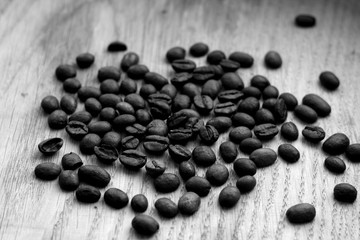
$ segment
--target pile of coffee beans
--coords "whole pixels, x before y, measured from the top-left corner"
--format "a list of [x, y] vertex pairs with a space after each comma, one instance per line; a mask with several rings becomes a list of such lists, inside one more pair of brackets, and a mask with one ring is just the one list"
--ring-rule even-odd
[[[169, 80], [140, 63], [140, 57], [135, 52], [127, 52], [118, 66], [104, 66], [99, 69], [97, 75], [99, 86], [83, 86], [77, 78], [77, 68], [84, 69], [91, 67], [95, 60], [94, 54], [86, 53], [80, 54], [76, 59], [77, 66], [65, 64], [57, 67], [54, 75], [62, 82], [66, 95], [59, 100], [54, 96], [46, 96], [41, 103], [41, 107], [48, 116], [48, 126], [53, 129], [65, 129], [70, 137], [79, 142], [79, 149], [82, 154], [89, 155], [94, 154], [100, 163], [111, 165], [118, 161], [127, 169], [136, 172], [145, 167], [146, 172], [152, 179], [156, 191], [163, 193], [174, 192], [183, 184], [187, 192], [176, 201], [168, 198], [158, 198], [154, 205], [158, 213], [165, 218], [174, 218], [178, 214], [191, 215], [198, 211], [202, 198], [209, 194], [213, 186], [224, 186], [229, 179], [229, 165], [238, 177], [236, 184], [225, 186], [218, 196], [219, 205], [224, 208], [230, 208], [236, 205], [242, 195], [256, 188], [256, 169], [274, 165], [279, 155], [286, 163], [295, 164], [301, 157], [300, 151], [289, 142], [299, 139], [299, 128], [292, 122], [286, 122], [289, 112], [293, 111], [295, 116], [307, 124], [315, 123], [319, 117], [327, 117], [331, 112], [331, 106], [321, 96], [311, 93], [304, 96], [301, 102], [290, 92], [280, 93], [267, 77], [255, 74], [250, 80], [250, 86], [246, 86], [237, 72], [254, 64], [253, 56], [243, 52], [233, 52], [227, 57], [225, 53], [219, 50], [210, 51], [207, 44], [199, 42], [191, 46], [188, 52], [194, 57], [206, 57], [207, 65], [197, 66], [194, 61], [187, 59], [187, 50], [178, 46], [167, 50], [165, 57], [174, 71]], [[78, 154], [72, 152], [64, 155], [60, 165], [49, 162], [39, 164], [35, 169], [36, 177], [43, 180], [53, 180], [59, 177], [59, 186], [66, 191], [76, 191], [76, 197], [79, 202], [94, 203], [101, 198], [100, 188], [106, 188], [112, 176], [101, 166], [84, 164]], [[360, 144], [352, 144], [344, 133], [335, 133], [322, 144], [323, 151], [330, 155], [324, 162], [325, 168], [339, 175], [347, 169], [343, 160], [335, 156], [345, 153], [351, 162], [360, 162]], [[299, 203], [288, 210], [286, 214], [291, 223], [302, 223], [312, 221], [316, 214], [315, 207], [307, 203]], [[151, 216], [140, 214], [133, 219], [132, 226], [138, 233], [152, 236], [159, 228], [158, 222]], [[104, 195], [104, 202], [115, 209], [123, 208], [129, 204], [128, 194], [118, 188], [108, 188]], [[354, 202], [357, 195], [356, 189], [348, 183], [341, 183], [334, 187], [334, 199], [343, 202]], [[302, 131], [303, 138], [314, 145], [325, 139], [325, 132], [320, 126], [308, 125]], [[45, 155], [55, 154], [63, 145], [63, 139], [53, 138], [42, 141], [39, 145], [39, 151]], [[143, 213], [150, 206], [145, 195], [137, 194], [129, 201], [134, 212]], [[320, 74], [319, 80], [326, 89], [335, 90], [340, 83], [335, 74], [328, 71]], [[283, 61], [279, 52], [269, 51], [264, 58], [265, 65], [271, 69], [281, 68]], [[161, 156], [166, 153], [178, 167], [178, 174], [167, 172], [165, 162], [148, 158], [154, 155]], [[263, 142], [271, 140], [279, 133], [286, 142], [279, 145], [277, 152], [269, 148], [263, 148]], [[315, 26], [315, 19], [303, 15], [296, 18], [296, 25], [304, 27]], [[127, 45], [121, 42], [113, 42], [107, 48], [109, 52], [127, 51]], [[212, 147], [221, 135], [227, 135], [229, 140], [221, 143], [219, 150]], [[205, 176], [198, 176], [196, 168], [206, 168]], [[84, 109], [78, 109], [78, 102], [84, 102]], [[248, 156], [237, 159], [239, 151]], [[196, 146], [192, 151], [187, 146], [189, 142]], [[219, 161], [215, 155], [218, 150], [223, 162]]]

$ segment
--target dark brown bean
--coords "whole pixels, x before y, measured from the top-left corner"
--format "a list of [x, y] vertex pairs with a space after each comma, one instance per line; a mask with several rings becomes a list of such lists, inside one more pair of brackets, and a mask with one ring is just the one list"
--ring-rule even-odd
[[75, 170], [83, 165], [83, 163], [80, 157], [75, 153], [71, 152], [69, 153], [68, 153], [63, 156], [61, 161], [63, 169], [66, 170]]
[[86, 185], [82, 185], [77, 189], [76, 193], [76, 197], [78, 201], [85, 203], [94, 203], [98, 201], [100, 199], [101, 195], [100, 191], [96, 188], [92, 186]]
[[35, 167], [35, 176], [40, 179], [48, 181], [53, 180], [57, 178], [61, 172], [61, 167], [58, 165], [54, 163], [50, 162], [43, 162], [45, 163], [41, 163]]
[[38, 146], [39, 151], [45, 155], [50, 155], [54, 154], [58, 151], [60, 150], [63, 145], [63, 139], [59, 138], [49, 138], [39, 143]]
[[109, 183], [111, 179], [111, 177], [109, 173], [104, 169], [96, 165], [84, 165], [79, 168], [78, 172], [79, 180], [92, 186], [102, 188], [106, 187]]

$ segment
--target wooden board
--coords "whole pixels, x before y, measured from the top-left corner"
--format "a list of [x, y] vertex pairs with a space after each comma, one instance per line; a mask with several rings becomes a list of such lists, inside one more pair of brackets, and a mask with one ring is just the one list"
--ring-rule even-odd
[[[169, 76], [171, 69], [164, 59], [165, 50], [178, 45], [186, 48], [198, 41], [205, 41], [213, 50], [222, 48], [227, 54], [237, 50], [248, 52], [255, 57], [255, 65], [250, 69], [238, 71], [247, 86], [251, 77], [256, 74], [266, 75], [281, 92], [290, 91], [300, 100], [308, 92], [319, 94], [332, 105], [332, 115], [315, 123], [324, 128], [328, 136], [337, 132], [345, 132], [353, 143], [359, 141], [360, 133], [360, 93], [360, 2], [356, 0], [341, 1], [235, 0], [184, 1], [180, 0], [96, 1], [2, 0], [0, 4], [0, 101], [0, 132], [2, 137], [0, 143], [0, 239], [131, 239], [140, 237], [131, 229], [131, 220], [135, 215], [129, 207], [121, 210], [114, 210], [105, 205], [102, 199], [97, 204], [85, 205], [76, 201], [74, 194], [61, 191], [56, 181], [50, 182], [41, 182], [34, 177], [33, 171], [36, 165], [45, 161], [60, 162], [61, 156], [70, 151], [79, 152], [78, 145], [71, 141], [65, 132], [48, 130], [46, 115], [39, 108], [42, 97], [52, 94], [60, 98], [64, 93], [61, 83], [54, 78], [54, 70], [60, 63], [73, 63], [76, 56], [80, 53], [88, 51], [95, 54], [97, 63], [89, 70], [77, 72], [83, 85], [98, 85], [96, 74], [98, 68], [107, 65], [118, 66], [123, 54], [108, 54], [105, 49], [110, 41], [118, 39], [127, 43], [130, 50], [139, 53], [142, 62], [153, 71]], [[117, 187], [127, 192], [130, 197], [138, 193], [143, 193], [148, 197], [150, 205], [146, 213], [155, 217], [161, 224], [160, 230], [152, 239], [360, 239], [360, 209], [358, 201], [351, 205], [340, 204], [333, 199], [333, 187], [339, 182], [348, 182], [359, 188], [360, 166], [347, 161], [346, 174], [336, 176], [325, 169], [323, 165], [325, 155], [317, 146], [307, 143], [301, 137], [294, 144], [301, 152], [301, 161], [289, 165], [279, 158], [273, 166], [258, 170], [256, 177], [258, 183], [254, 191], [241, 197], [236, 207], [230, 210], [220, 210], [218, 203], [218, 194], [223, 187], [214, 187], [209, 195], [202, 199], [200, 211], [192, 217], [179, 216], [172, 220], [160, 218], [152, 205], [157, 198], [166, 196], [176, 201], [185, 191], [183, 185], [176, 192], [169, 194], [159, 194], [155, 192], [152, 182], [144, 173], [130, 174], [118, 163], [112, 167], [106, 167], [113, 177], [109, 187]], [[313, 203], [318, 211], [314, 223], [303, 225], [290, 225], [284, 214], [289, 207], [300, 202]], [[58, 136], [65, 138], [64, 146], [55, 156], [45, 158], [38, 152], [37, 145], [42, 139]], [[318, 75], [325, 70], [331, 70], [341, 78], [341, 87], [335, 92], [326, 91], [318, 84]], [[263, 65], [263, 57], [268, 50], [280, 51], [284, 64], [280, 70], [268, 70]], [[311, 29], [294, 28], [293, 19], [298, 13], [310, 13], [317, 17], [318, 25]], [[284, 141], [278, 137], [264, 146], [275, 149]], [[305, 126], [290, 113], [288, 120], [296, 123], [300, 130]], [[234, 185], [236, 180], [231, 164], [227, 164], [232, 173], [228, 185]], [[97, 163], [94, 157], [81, 156], [86, 164]], [[177, 172], [175, 164], [166, 160], [169, 172]], [[212, 148], [217, 152], [220, 143], [228, 138], [226, 133]], [[195, 59], [197, 64], [205, 64], [205, 59]], [[198, 169], [198, 174], [203, 177], [205, 169]], [[223, 162], [219, 156], [218, 162]]]

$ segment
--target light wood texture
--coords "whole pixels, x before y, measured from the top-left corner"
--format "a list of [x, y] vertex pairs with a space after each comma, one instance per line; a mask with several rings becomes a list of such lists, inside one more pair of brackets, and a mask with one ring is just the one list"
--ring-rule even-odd
[[[360, 101], [360, 2], [356, 0], [338, 1], [241, 0], [209, 1], [155, 0], [127, 1], [123, 0], [99, 1], [2, 0], [0, 4], [0, 70], [1, 74], [0, 97], [0, 130], [1, 134], [0, 149], [1, 162], [0, 171], [0, 239], [131, 239], [140, 237], [131, 228], [131, 221], [135, 214], [129, 207], [121, 210], [114, 210], [105, 205], [102, 198], [97, 204], [84, 205], [76, 201], [74, 194], [61, 191], [56, 181], [50, 182], [41, 182], [34, 177], [33, 171], [36, 165], [44, 161], [60, 162], [61, 156], [70, 151], [79, 152], [77, 144], [69, 139], [65, 131], [53, 131], [48, 128], [46, 115], [40, 109], [40, 101], [44, 96], [52, 94], [60, 98], [64, 93], [61, 83], [54, 78], [54, 70], [60, 63], [73, 63], [77, 54], [88, 51], [95, 54], [97, 63], [89, 70], [77, 72], [83, 85], [98, 85], [96, 74], [98, 68], [107, 65], [118, 66], [123, 54], [110, 54], [105, 51], [108, 43], [116, 39], [126, 42], [130, 50], [139, 53], [142, 62], [155, 71], [170, 77], [171, 67], [163, 61], [166, 50], [177, 45], [187, 48], [197, 41], [207, 42], [212, 50], [223, 49], [227, 54], [237, 50], [248, 52], [254, 56], [255, 64], [251, 69], [239, 70], [247, 86], [252, 75], [259, 74], [265, 75], [281, 92], [289, 91], [296, 95], [300, 102], [305, 94], [311, 92], [319, 94], [332, 105], [333, 111], [330, 117], [318, 120], [316, 124], [324, 128], [328, 136], [337, 132], [345, 132], [354, 143], [360, 140], [360, 109], [358, 105]], [[159, 194], [155, 192], [151, 179], [145, 176], [145, 171], [132, 175], [118, 163], [112, 167], [106, 167], [113, 177], [109, 187], [117, 187], [127, 192], [130, 197], [138, 193], [143, 193], [148, 197], [150, 206], [146, 213], [155, 217], [161, 224], [160, 230], [152, 239], [326, 239], [360, 239], [359, 200], [350, 205], [339, 204], [333, 200], [333, 188], [337, 183], [347, 182], [360, 187], [360, 166], [347, 161], [346, 174], [335, 176], [323, 167], [325, 156], [318, 146], [307, 143], [301, 137], [294, 144], [301, 152], [301, 161], [289, 165], [279, 158], [273, 166], [258, 170], [256, 177], [258, 183], [254, 191], [241, 197], [236, 207], [230, 210], [221, 210], [218, 204], [218, 194], [223, 187], [214, 187], [209, 195], [203, 198], [199, 212], [191, 217], [178, 216], [174, 219], [168, 220], [159, 217], [153, 205], [157, 198], [166, 196], [177, 202], [184, 190], [183, 184], [176, 192], [169, 194]], [[313, 223], [304, 225], [290, 225], [284, 214], [289, 207], [300, 202], [308, 202], [316, 205], [317, 215]], [[64, 147], [54, 156], [45, 158], [37, 151], [37, 144], [45, 138], [59, 136], [65, 139]], [[341, 78], [341, 87], [335, 92], [326, 91], [318, 84], [318, 76], [322, 70], [331, 70]], [[284, 65], [278, 70], [268, 70], [263, 65], [263, 57], [268, 50], [278, 50], [283, 58]], [[293, 19], [298, 13], [310, 13], [317, 17], [318, 25], [311, 29], [301, 29], [294, 26]], [[278, 136], [264, 146], [275, 149], [284, 141]], [[226, 165], [232, 173], [228, 185], [234, 185], [237, 178], [233, 172], [231, 163]], [[288, 120], [296, 123], [300, 131], [305, 126], [290, 114]], [[168, 172], [177, 172], [175, 164], [167, 160]], [[220, 143], [228, 138], [226, 133], [212, 148], [217, 152]], [[96, 158], [82, 156], [85, 163], [97, 163]], [[195, 59], [197, 64], [205, 64], [205, 59]], [[205, 170], [199, 169], [197, 173], [203, 177]]]

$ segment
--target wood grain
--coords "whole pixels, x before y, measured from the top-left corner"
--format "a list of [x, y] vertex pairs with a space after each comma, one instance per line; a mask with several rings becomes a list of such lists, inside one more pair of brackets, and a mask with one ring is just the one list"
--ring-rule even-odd
[[[227, 54], [237, 50], [248, 52], [254, 56], [256, 62], [252, 68], [238, 71], [247, 85], [252, 75], [259, 74], [265, 75], [281, 92], [290, 91], [300, 100], [307, 93], [311, 92], [319, 94], [333, 105], [332, 115], [315, 123], [324, 128], [328, 135], [338, 132], [346, 133], [352, 142], [359, 142], [360, 126], [359, 92], [360, 86], [360, 2], [356, 0], [341, 1], [331, 0], [307, 1], [223, 0], [194, 1], [188, 0], [93, 1], [3, 0], [0, 4], [0, 70], [1, 74], [0, 97], [0, 130], [2, 138], [0, 142], [1, 163], [0, 172], [0, 239], [128, 239], [141, 238], [131, 228], [130, 222], [134, 215], [130, 207], [120, 210], [109, 209], [102, 200], [95, 204], [87, 205], [77, 202], [73, 193], [64, 193], [55, 182], [42, 182], [34, 178], [33, 168], [42, 161], [51, 161], [59, 163], [62, 155], [71, 151], [79, 152], [77, 145], [69, 139], [65, 131], [48, 130], [46, 115], [39, 108], [41, 99], [50, 93], [60, 98], [64, 93], [61, 83], [54, 78], [54, 70], [60, 63], [73, 63], [77, 54], [88, 51], [96, 55], [96, 63], [90, 70], [78, 71], [78, 77], [84, 85], [98, 86], [96, 74], [98, 68], [107, 65], [118, 66], [123, 54], [108, 54], [105, 50], [110, 41], [118, 39], [127, 43], [130, 50], [140, 54], [142, 62], [152, 70], [170, 77], [171, 69], [165, 62], [164, 55], [168, 48], [179, 45], [186, 48], [198, 41], [205, 41], [213, 50], [222, 48]], [[165, 195], [176, 201], [185, 192], [184, 187], [171, 194], [159, 194], [155, 192], [152, 182], [144, 173], [132, 174], [124, 169], [119, 163], [112, 167], [106, 167], [113, 177], [109, 187], [117, 187], [127, 192], [130, 197], [140, 192], [148, 197], [150, 206], [146, 213], [152, 215], [160, 222], [161, 228], [153, 239], [315, 239], [360, 239], [360, 230], [359, 200], [350, 206], [335, 202], [332, 195], [334, 185], [341, 182], [348, 182], [359, 188], [360, 166], [347, 161], [346, 174], [334, 176], [323, 167], [325, 156], [318, 145], [309, 144], [301, 138], [293, 144], [301, 151], [301, 161], [289, 165], [279, 158], [273, 166], [258, 171], [256, 178], [258, 183], [254, 191], [242, 196], [236, 207], [230, 210], [221, 210], [218, 205], [218, 195], [222, 187], [213, 188], [209, 196], [202, 199], [200, 211], [192, 217], [179, 216], [172, 220], [160, 218], [153, 206], [154, 200]], [[289, 207], [300, 202], [310, 202], [316, 206], [317, 215], [313, 223], [304, 225], [290, 225], [284, 214]], [[37, 145], [42, 139], [57, 136], [65, 138], [65, 145], [56, 156], [45, 158], [38, 153]], [[326, 91], [318, 84], [318, 75], [325, 70], [331, 70], [341, 78], [341, 87], [335, 92]], [[282, 68], [276, 71], [266, 69], [263, 65], [263, 57], [268, 50], [278, 50], [282, 56], [284, 63]], [[309, 13], [317, 16], [318, 24], [314, 29], [300, 29], [293, 26], [293, 18], [300, 13]], [[284, 141], [279, 136], [264, 146], [275, 149]], [[169, 172], [177, 172], [175, 165], [164, 156]], [[234, 185], [236, 180], [231, 164], [227, 164], [232, 174], [228, 185]], [[288, 120], [294, 121], [300, 130], [305, 126], [290, 114]], [[219, 144], [227, 139], [226, 133], [212, 148], [217, 152]], [[94, 157], [82, 156], [86, 163], [97, 163]], [[205, 59], [195, 59], [197, 64], [205, 64]], [[198, 169], [198, 174], [203, 175], [206, 169]]]

